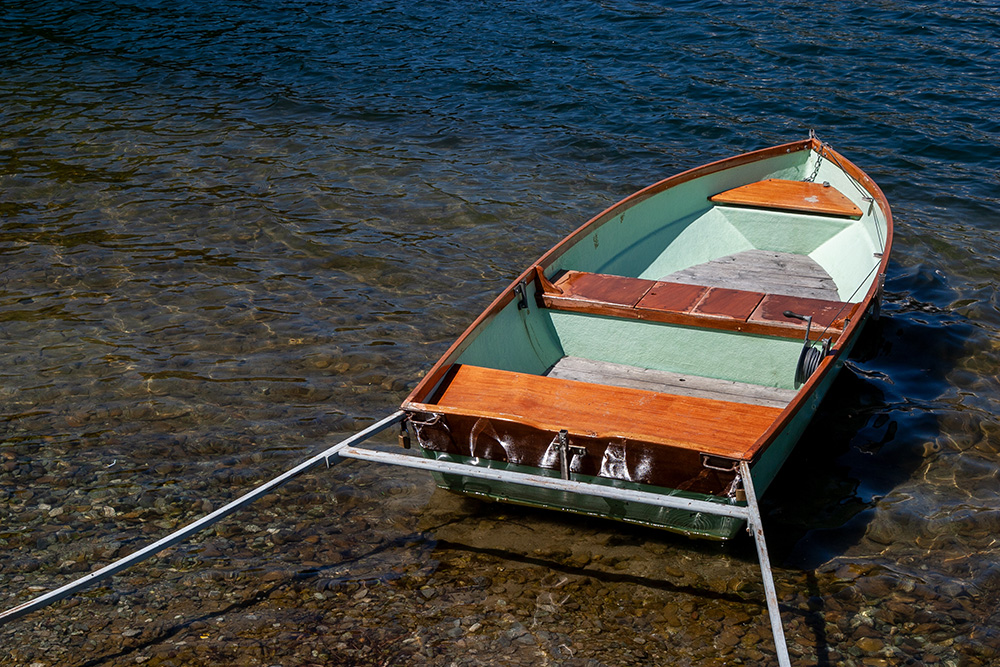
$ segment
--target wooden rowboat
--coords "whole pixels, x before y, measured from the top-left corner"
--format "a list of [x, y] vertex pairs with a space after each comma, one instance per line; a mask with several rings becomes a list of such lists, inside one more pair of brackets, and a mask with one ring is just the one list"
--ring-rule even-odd
[[[308, 470], [353, 459], [430, 470], [441, 486], [460, 493], [617, 519], [714, 539], [730, 539], [746, 521], [755, 540], [778, 664], [790, 666], [757, 500], [780, 469], [828, 389], [867, 319], [877, 315], [892, 236], [892, 216], [882, 192], [864, 173], [826, 145], [812, 138], [715, 162], [666, 179], [623, 200], [577, 229], [519, 276], [465, 332], [395, 412], [183, 528], [74, 581], [0, 613], [0, 626], [70, 596], [200, 532]], [[359, 446], [371, 437], [400, 423], [404, 444], [414, 432], [423, 457]]]
[[746, 505], [741, 470], [749, 469], [758, 496], [764, 492], [794, 447], [869, 318], [877, 315], [892, 236], [892, 215], [882, 191], [860, 169], [825, 144], [813, 138], [728, 158], [678, 174], [637, 192], [588, 221], [531, 265], [476, 319], [405, 400], [401, 408], [425, 458], [466, 465], [471, 474], [435, 472], [438, 485], [463, 494], [606, 517], [714, 539], [729, 539], [742, 527], [743, 519], [487, 479], [480, 472], [495, 469], [732, 505]]

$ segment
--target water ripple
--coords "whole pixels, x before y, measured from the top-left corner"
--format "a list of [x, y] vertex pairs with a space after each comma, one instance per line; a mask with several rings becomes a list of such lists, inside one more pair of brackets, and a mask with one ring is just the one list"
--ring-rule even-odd
[[[308, 451], [391, 410], [492, 295], [552, 243], [611, 202], [665, 175], [741, 151], [802, 137], [812, 127], [876, 178], [893, 204], [898, 232], [883, 321], [869, 331], [766, 503], [776, 557], [790, 579], [800, 566], [823, 590], [801, 605], [828, 604], [828, 618], [797, 629], [819, 635], [806, 651], [829, 664], [872, 646], [860, 629], [896, 614], [899, 642], [866, 656], [874, 660], [987, 664], [1000, 645], [991, 624], [999, 598], [996, 535], [1000, 308], [997, 293], [1000, 158], [998, 10], [984, 3], [845, 2], [833, 10], [798, 0], [728, 4], [715, 1], [518, 4], [343, 2], [5, 2], [0, 59], [0, 332], [0, 425], [1, 578], [5, 600], [22, 592], [28, 572], [55, 583], [120, 549], [160, 534], [297, 461]], [[339, 562], [351, 549], [329, 517], [345, 511], [355, 539], [374, 545], [404, 541], [431, 491], [424, 477], [362, 469], [330, 499], [321, 478], [299, 489], [299, 519], [266, 507], [280, 528], [249, 531], [244, 549], [234, 528], [214, 537], [243, 552], [227, 575], [241, 582], [276, 558]], [[656, 621], [646, 648], [663, 662], [710, 660], [707, 640]], [[227, 561], [215, 544], [179, 552], [173, 562], [222, 568]], [[369, 560], [423, 576], [434, 567], [408, 561], [406, 549]], [[908, 597], [939, 629], [900, 616], [898, 596]], [[288, 543], [297, 530], [307, 531], [291, 550], [261, 551], [263, 543]], [[480, 521], [463, 505], [440, 524]], [[714, 555], [683, 547], [706, 573]], [[607, 529], [588, 527], [596, 544], [616, 545]], [[147, 581], [135, 586], [153, 599], [171, 594]], [[622, 588], [614, 591], [636, 610], [647, 604]], [[589, 658], [606, 659], [604, 640], [594, 639]], [[392, 515], [375, 500], [381, 492], [402, 514]], [[759, 661], [748, 639], [740, 659]], [[378, 564], [357, 582], [382, 579]], [[592, 610], [574, 620], [589, 623], [605, 612]], [[621, 562], [657, 561], [645, 551]], [[461, 555], [452, 571], [472, 575]], [[651, 537], [648, 549], [675, 549]]]

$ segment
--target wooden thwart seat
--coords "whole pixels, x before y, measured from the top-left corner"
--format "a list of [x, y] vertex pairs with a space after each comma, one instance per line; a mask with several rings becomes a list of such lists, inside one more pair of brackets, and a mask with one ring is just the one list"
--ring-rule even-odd
[[591, 383], [624, 387], [688, 396], [782, 408], [786, 407], [797, 394], [796, 390], [658, 370], [573, 356], [565, 356], [558, 360], [544, 375], [550, 377], [568, 379]]
[[844, 217], [859, 219], [863, 212], [836, 188], [819, 183], [778, 179], [767, 179], [742, 186], [708, 197], [713, 203], [821, 215]]
[[624, 387], [608, 386], [467, 365], [456, 364], [448, 371], [433, 403], [445, 412], [509, 420], [553, 432], [566, 429], [572, 434], [604, 438], [625, 438], [680, 448], [737, 460], [752, 455], [753, 446], [781, 413], [781, 408], [670, 394]]
[[804, 336], [805, 324], [800, 319], [785, 317], [784, 311], [813, 316], [812, 338], [840, 334], [857, 309], [858, 304], [741, 290], [572, 271], [568, 271], [554, 283], [542, 281], [542, 302], [547, 308], [684, 325], [794, 338]]

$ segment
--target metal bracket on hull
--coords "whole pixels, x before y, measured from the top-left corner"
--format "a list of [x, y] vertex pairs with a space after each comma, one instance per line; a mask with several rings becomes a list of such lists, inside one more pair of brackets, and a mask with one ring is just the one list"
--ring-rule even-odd
[[567, 429], [561, 429], [553, 440], [553, 444], [558, 445], [560, 464], [560, 471], [562, 479], [568, 480], [570, 471], [570, 461], [573, 456], [585, 456], [587, 452], [586, 448], [569, 444], [568, 433]]
[[724, 472], [735, 472], [738, 467], [738, 461], [728, 458], [701, 453], [700, 456], [702, 466], [708, 469]]
[[517, 304], [518, 310], [528, 309], [528, 305], [526, 289], [526, 281], [523, 280], [514, 287], [515, 296], [516, 294], [518, 300]]

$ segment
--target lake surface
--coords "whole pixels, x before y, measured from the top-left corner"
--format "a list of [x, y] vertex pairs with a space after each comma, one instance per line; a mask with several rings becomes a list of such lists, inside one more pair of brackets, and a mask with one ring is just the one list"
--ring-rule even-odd
[[[896, 233], [882, 320], [868, 330], [798, 449], [764, 499], [765, 524], [794, 665], [986, 665], [1000, 662], [1000, 348], [997, 279], [1000, 274], [1000, 96], [1000, 8], [979, 2], [680, 2], [415, 3], [306, 1], [14, 2], [0, 5], [0, 605], [11, 607], [171, 532], [394, 410], [419, 378], [497, 292], [553, 243], [594, 214], [644, 185], [705, 162], [817, 133], [879, 182], [894, 209]], [[0, 628], [2, 665], [758, 665], [774, 657], [752, 541], [719, 547], [637, 528], [456, 498], [435, 490], [428, 475], [353, 462], [309, 474], [196, 538], [90, 591]]]

